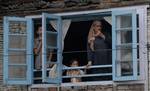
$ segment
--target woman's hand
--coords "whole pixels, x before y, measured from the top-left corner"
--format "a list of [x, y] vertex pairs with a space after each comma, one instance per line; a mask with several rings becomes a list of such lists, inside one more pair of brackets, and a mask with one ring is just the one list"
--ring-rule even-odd
[[88, 61], [88, 65], [87, 63], [86, 67], [88, 70], [89, 68], [92, 64], [92, 61]]
[[38, 55], [36, 54], [38, 54], [38, 49], [36, 48], [34, 48], [34, 54]]
[[89, 40], [90, 42], [95, 40], [95, 37], [91, 37]]
[[95, 37], [99, 36], [103, 38], [104, 39], [105, 39], [105, 35], [100, 31], [97, 31], [94, 35]]
[[105, 35], [100, 31], [99, 36], [103, 38], [104, 39], [105, 39]]
[[94, 38], [95, 37], [99, 36], [101, 32], [100, 31], [96, 31], [94, 34]]

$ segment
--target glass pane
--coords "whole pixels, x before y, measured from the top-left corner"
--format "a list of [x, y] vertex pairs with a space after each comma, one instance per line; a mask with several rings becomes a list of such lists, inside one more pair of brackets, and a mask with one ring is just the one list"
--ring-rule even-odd
[[47, 49], [47, 60], [51, 62], [56, 62], [57, 60], [57, 49]]
[[57, 50], [55, 49], [47, 49], [47, 64], [46, 62], [47, 66], [47, 77], [50, 78], [56, 78], [58, 73], [56, 72], [59, 72], [55, 70], [58, 70], [57, 63], [56, 64], [57, 60]]
[[10, 66], [8, 67], [9, 73], [9, 75], [8, 75], [10, 79], [16, 78], [19, 79], [17, 78], [26, 79], [27, 75], [26, 77], [27, 70], [26, 66]]
[[9, 56], [8, 57], [9, 63], [16, 64], [26, 64], [26, 52], [22, 51], [9, 51], [8, 54]]
[[10, 26], [9, 24], [9, 29], [10, 31], [8, 32], [15, 34], [25, 34], [27, 32], [27, 28], [26, 21], [11, 21], [9, 22]]
[[27, 37], [25, 36], [20, 36], [14, 35], [10, 35], [9, 38], [9, 48], [15, 48], [26, 49], [26, 43], [27, 39], [26, 41]]
[[132, 76], [133, 74], [133, 62], [132, 61], [128, 61], [126, 62], [121, 62], [121, 76]]
[[117, 26], [116, 24], [117, 29], [124, 28], [131, 28], [132, 26], [132, 15], [130, 14], [126, 14], [128, 15], [120, 15], [116, 17], [117, 19]]
[[116, 51], [117, 53], [116, 57], [117, 55], [117, 60], [124, 60], [124, 61], [128, 60], [132, 60], [132, 47], [130, 46], [117, 46], [117, 51]]
[[57, 34], [47, 33], [47, 39], [46, 37], [47, 41], [46, 42], [48, 47], [57, 47]]
[[59, 73], [58, 69], [58, 65], [56, 64], [50, 64], [52, 65], [48, 68], [47, 73], [47, 77], [53, 79], [57, 78], [58, 76], [58, 71]]
[[116, 40], [117, 38], [117, 42], [118, 46], [120, 44], [128, 43], [132, 43], [132, 31], [117, 31], [117, 35]]
[[57, 20], [48, 19], [47, 17], [47, 22], [46, 23], [47, 27], [46, 25], [46, 31], [57, 32], [56, 29], [57, 31]]
[[133, 63], [132, 58], [132, 47], [130, 46], [119, 46], [121, 47], [116, 47], [118, 48], [117, 51], [117, 56], [116, 54], [117, 58], [117, 62], [116, 60], [117, 64], [117, 68], [116, 71], [117, 69], [116, 73], [117, 71], [117, 76], [122, 76], [133, 75], [133, 65], [132, 61]]

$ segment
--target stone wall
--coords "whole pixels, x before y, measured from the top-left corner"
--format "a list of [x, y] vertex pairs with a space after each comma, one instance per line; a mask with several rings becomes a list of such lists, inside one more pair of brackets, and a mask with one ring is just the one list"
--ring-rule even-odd
[[8, 0], [6, 1], [1, 1], [0, 4], [0, 16], [9, 15], [13, 15], [17, 16], [22, 15], [41, 14], [43, 12], [53, 13], [60, 12], [67, 12], [74, 11], [89, 10], [100, 9], [116, 7], [128, 6], [135, 5], [149, 4], [150, 2], [150, 0], [26, 0]]

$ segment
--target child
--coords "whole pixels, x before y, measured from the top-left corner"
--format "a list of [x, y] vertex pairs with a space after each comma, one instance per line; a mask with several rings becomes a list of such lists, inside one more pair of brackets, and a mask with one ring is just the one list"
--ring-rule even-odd
[[[71, 69], [73, 70], [68, 70], [67, 72], [67, 76], [74, 76], [83, 75], [84, 73], [82, 70], [78, 69]], [[74, 59], [71, 61], [70, 67], [78, 67], [79, 65], [79, 64], [78, 60]], [[80, 82], [81, 82], [81, 78], [79, 77], [72, 77], [70, 81], [73, 83]]]

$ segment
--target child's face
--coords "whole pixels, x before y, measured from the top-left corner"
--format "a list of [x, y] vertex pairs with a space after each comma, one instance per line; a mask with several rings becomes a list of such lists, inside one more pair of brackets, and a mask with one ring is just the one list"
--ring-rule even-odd
[[73, 61], [73, 64], [72, 62], [71, 67], [77, 67], [78, 65], [78, 61]]

